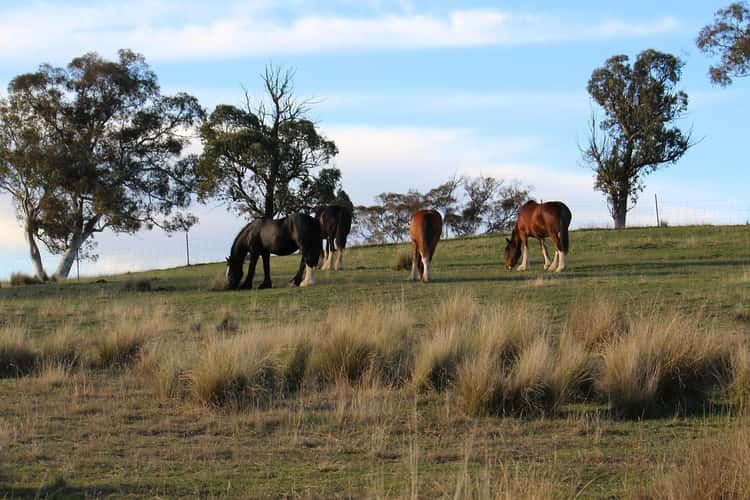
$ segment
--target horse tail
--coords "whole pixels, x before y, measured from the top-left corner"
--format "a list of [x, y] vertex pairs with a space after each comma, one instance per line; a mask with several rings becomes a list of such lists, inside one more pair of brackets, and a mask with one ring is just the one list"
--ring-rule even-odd
[[422, 228], [423, 235], [422, 242], [424, 249], [423, 253], [430, 261], [432, 257], [438, 241], [442, 233], [442, 218], [437, 211], [432, 210], [424, 214], [425, 215], [422, 220], [423, 227]]
[[560, 224], [560, 233], [561, 251], [566, 254], [569, 252], [569, 233], [568, 228], [572, 219], [572, 215], [570, 209], [565, 205], [561, 203]]
[[352, 216], [352, 211], [347, 207], [341, 206], [338, 212], [335, 240], [337, 248], [342, 249], [346, 248], [347, 238], [351, 228]]

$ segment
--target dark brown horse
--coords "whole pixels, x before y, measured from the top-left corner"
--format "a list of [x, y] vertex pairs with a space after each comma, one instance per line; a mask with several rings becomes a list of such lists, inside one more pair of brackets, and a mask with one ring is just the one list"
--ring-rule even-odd
[[[324, 249], [322, 269], [329, 270], [333, 267], [335, 271], [343, 270], [343, 257], [348, 235], [351, 229], [352, 215], [352, 210], [348, 207], [336, 205], [330, 205], [317, 210], [316, 217], [320, 224], [322, 237], [326, 244]], [[336, 253], [335, 265], [333, 261], [334, 253]]]
[[[540, 243], [545, 262], [545, 270], [563, 271], [566, 266], [566, 259], [569, 249], [569, 241], [568, 230], [572, 217], [571, 211], [564, 203], [556, 201], [541, 203], [530, 201], [523, 205], [519, 212], [518, 218], [510, 239], [506, 238], [507, 244], [505, 250], [505, 265], [508, 270], [512, 269], [518, 261], [519, 257], [523, 254], [522, 261], [518, 268], [519, 271], [527, 270], [528, 266], [528, 249], [527, 245], [529, 237], [537, 238]], [[556, 246], [554, 258], [550, 261], [544, 239], [550, 237]]]
[[431, 261], [442, 232], [442, 218], [439, 212], [432, 210], [419, 210], [413, 216], [410, 225], [410, 235], [412, 242], [412, 268], [411, 273], [408, 279], [411, 281], [421, 280], [426, 284], [432, 279], [431, 266]]
[[[321, 256], [321, 236], [320, 227], [316, 219], [304, 214], [294, 214], [281, 219], [258, 219], [245, 226], [237, 235], [232, 245], [230, 257], [228, 257], [226, 270], [227, 288], [234, 289], [239, 287], [245, 289], [251, 289], [258, 257], [262, 257], [264, 274], [264, 279], [258, 289], [271, 288], [272, 284], [270, 274], [270, 254], [281, 255], [290, 255], [299, 249], [302, 256], [297, 274], [290, 282], [290, 286], [310, 286], [314, 284], [313, 268], [317, 266]], [[243, 274], [243, 263], [248, 252], [251, 256], [246, 280], [240, 285]]]

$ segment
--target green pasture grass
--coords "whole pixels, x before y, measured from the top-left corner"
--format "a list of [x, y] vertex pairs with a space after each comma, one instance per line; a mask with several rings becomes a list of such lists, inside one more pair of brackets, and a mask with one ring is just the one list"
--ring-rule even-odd
[[[616, 418], [599, 404], [570, 404], [557, 415], [541, 417], [466, 417], [454, 393], [421, 392], [389, 387], [331, 387], [320, 393], [304, 393], [266, 407], [227, 411], [155, 398], [144, 376], [135, 369], [91, 369], [85, 366], [51, 382], [36, 376], [0, 379], [0, 497], [161, 496], [232, 497], [236, 496], [401, 497], [482, 496], [483, 491], [497, 493], [501, 478], [514, 470], [530, 492], [541, 480], [529, 471], [540, 470], [561, 497], [637, 496], [652, 478], [655, 464], [678, 464], [683, 450], [744, 426], [744, 418], [718, 406], [700, 413], [640, 420]], [[538, 306], [547, 312], [555, 329], [563, 325], [570, 309], [579, 300], [603, 295], [627, 308], [647, 303], [688, 313], [699, 311], [707, 319], [750, 336], [750, 226], [700, 226], [572, 231], [568, 270], [561, 274], [544, 273], [538, 244], [530, 243], [530, 271], [505, 271], [501, 261], [503, 235], [440, 241], [434, 261], [433, 283], [406, 283], [408, 272], [391, 270], [394, 259], [407, 245], [352, 247], [346, 251], [345, 272], [316, 272], [316, 286], [303, 289], [286, 288], [299, 263], [299, 256], [271, 258], [273, 290], [212, 291], [211, 284], [225, 269], [221, 263], [27, 286], [0, 288], [0, 327], [22, 324], [28, 337], [38, 342], [73, 324], [81, 339], [93, 341], [108, 335], [108, 310], [127, 318], [127, 308], [160, 309], [169, 319], [146, 324], [173, 345], [216, 335], [231, 335], [245, 324], [318, 322], [332, 309], [375, 303], [404, 303], [419, 330], [427, 328], [437, 304], [458, 293], [470, 296], [482, 307], [501, 303]], [[146, 292], [125, 285], [141, 280], [151, 282]], [[262, 280], [262, 266], [257, 265], [255, 286]]]

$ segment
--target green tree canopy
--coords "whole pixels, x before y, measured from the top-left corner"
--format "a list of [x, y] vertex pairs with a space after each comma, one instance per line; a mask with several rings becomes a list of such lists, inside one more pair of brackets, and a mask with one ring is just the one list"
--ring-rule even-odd
[[[189, 165], [178, 159], [189, 139], [189, 130], [204, 114], [195, 97], [183, 93], [172, 96], [161, 96], [157, 78], [142, 56], [129, 50], [119, 50], [117, 61], [109, 61], [92, 52], [75, 58], [63, 69], [44, 64], [36, 72], [19, 75], [11, 81], [4, 106], [13, 116], [3, 112], [2, 118], [5, 127], [17, 117], [37, 140], [37, 148], [24, 147], [24, 152], [45, 151], [43, 157], [24, 173], [26, 183], [31, 177], [42, 180], [38, 209], [26, 224], [51, 251], [62, 255], [55, 276], [66, 277], [79, 250], [91, 247], [93, 235], [108, 228], [116, 232], [135, 232], [144, 225], [163, 224], [173, 208], [187, 206], [194, 188]], [[0, 157], [5, 163], [5, 181], [14, 176], [20, 179], [19, 144], [5, 142]], [[28, 219], [29, 214], [19, 210], [19, 216]]]
[[750, 10], [746, 2], [735, 2], [715, 13], [714, 23], [706, 26], [701, 30], [696, 40], [696, 44], [699, 49], [708, 54], [720, 56], [720, 64], [709, 67], [709, 75], [712, 82], [724, 86], [731, 84], [733, 77], [744, 77], [750, 75]]
[[662, 166], [675, 163], [690, 147], [690, 134], [685, 134], [674, 124], [687, 110], [688, 94], [675, 88], [681, 77], [682, 61], [673, 55], [651, 50], [640, 52], [631, 66], [627, 55], [617, 55], [608, 59], [604, 66], [594, 70], [588, 83], [588, 92], [605, 113], [601, 121], [592, 116], [588, 145], [582, 152], [584, 160], [596, 173], [595, 188], [605, 194], [616, 229], [625, 226], [627, 212], [637, 200], [638, 195], [644, 188], [643, 177]]
[[311, 206], [319, 200], [309, 200], [310, 196], [329, 198], [340, 179], [340, 172], [336, 168], [323, 169], [316, 179], [312, 171], [325, 165], [338, 153], [335, 143], [322, 135], [311, 120], [306, 117], [310, 103], [296, 100], [293, 89], [293, 73], [270, 65], [262, 76], [265, 98], [254, 100], [246, 92], [244, 108], [227, 105], [218, 105], [200, 129], [204, 150], [196, 164], [201, 199], [217, 198], [239, 213], [254, 217], [273, 217]]

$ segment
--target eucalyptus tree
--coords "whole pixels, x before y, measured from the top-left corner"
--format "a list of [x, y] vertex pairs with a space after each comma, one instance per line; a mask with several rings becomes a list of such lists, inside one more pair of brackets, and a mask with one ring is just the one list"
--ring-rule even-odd
[[328, 178], [314, 179], [314, 170], [327, 165], [338, 152], [335, 143], [324, 136], [307, 116], [312, 102], [298, 99], [294, 93], [293, 84], [294, 72], [269, 65], [261, 77], [264, 89], [264, 97], [254, 98], [246, 91], [244, 105], [240, 107], [224, 104], [217, 106], [200, 129], [203, 151], [195, 165], [202, 199], [217, 198], [239, 213], [251, 217], [271, 218], [297, 210], [309, 197], [309, 190], [316, 185], [324, 186], [332, 180], [335, 186], [341, 176], [337, 168], [323, 169], [320, 173]]
[[[89, 53], [74, 59], [64, 68], [42, 64], [36, 72], [19, 75], [10, 82], [5, 104], [22, 123], [30, 143], [20, 150], [18, 141], [3, 146], [4, 178], [28, 184], [32, 181], [41, 195], [38, 210], [31, 212], [19, 210], [19, 215], [34, 238], [43, 242], [51, 252], [62, 255], [54, 276], [66, 278], [77, 255], [88, 250], [93, 257], [93, 236], [107, 229], [123, 233], [134, 233], [143, 226], [164, 225], [174, 208], [188, 206], [194, 187], [191, 164], [179, 158], [190, 139], [190, 129], [203, 117], [203, 111], [195, 98], [185, 93], [167, 96], [161, 94], [156, 76], [141, 55], [128, 50], [120, 50], [116, 61], [105, 60], [96, 53]], [[40, 152], [32, 164], [23, 152]], [[3, 127], [15, 125], [3, 114]], [[20, 208], [24, 203], [7, 188]]]
[[661, 167], [676, 163], [691, 146], [689, 133], [684, 133], [675, 123], [687, 111], [688, 95], [677, 88], [684, 62], [673, 55], [652, 50], [645, 50], [639, 54], [631, 66], [627, 55], [616, 55], [608, 59], [603, 66], [594, 70], [588, 83], [588, 92], [604, 113], [604, 118], [600, 120], [592, 114], [588, 144], [581, 148], [584, 160], [596, 173], [595, 188], [604, 193], [616, 228], [625, 227], [627, 211], [636, 203], [638, 195], [644, 188], [644, 177]]
[[712, 82], [719, 85], [726, 86], [732, 83], [732, 78], [750, 76], [750, 9], [746, 2], [736, 2], [716, 12], [714, 22], [701, 30], [696, 40], [696, 44], [699, 49], [708, 54], [720, 56], [720, 64], [709, 67], [709, 75]]

